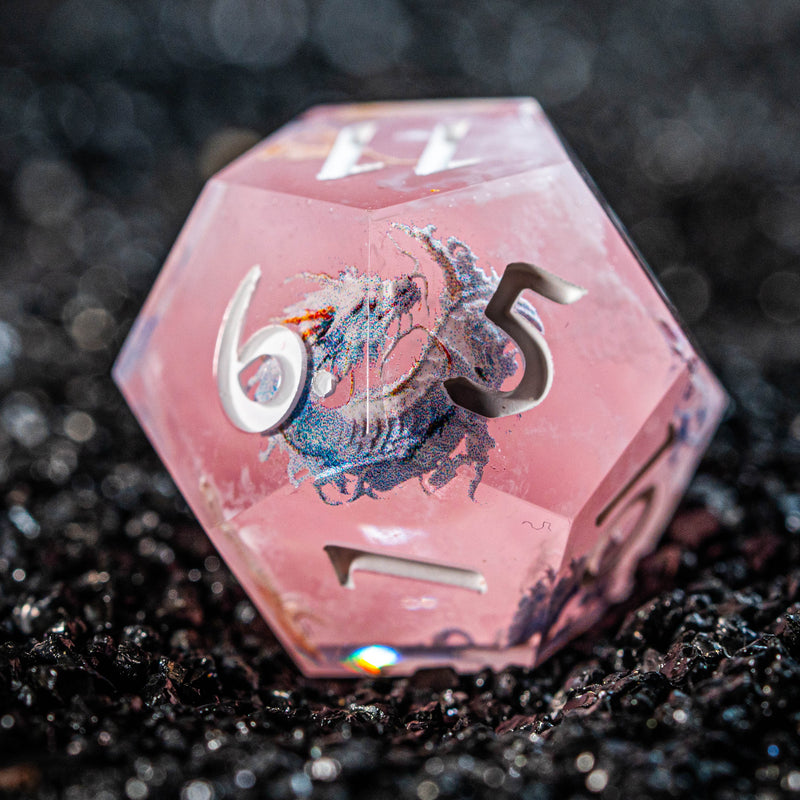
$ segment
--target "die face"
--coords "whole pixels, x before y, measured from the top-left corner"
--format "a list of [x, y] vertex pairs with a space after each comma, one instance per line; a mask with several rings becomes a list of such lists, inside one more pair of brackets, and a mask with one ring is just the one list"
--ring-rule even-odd
[[[629, 588], [636, 559], [650, 548], [673, 510], [720, 415], [725, 398], [615, 224], [567, 157], [535, 102], [506, 100], [372, 105], [314, 110], [224, 170], [203, 192], [119, 359], [114, 375], [202, 525], [304, 673], [312, 675], [352, 674], [356, 671], [408, 674], [419, 667], [449, 665], [460, 671], [535, 663], [588, 626]], [[469, 378], [478, 388], [461, 397], [450, 380]], [[513, 279], [535, 290], [514, 303]]]
[[[571, 305], [561, 305], [531, 294], [529, 304], [543, 330], [553, 361], [553, 385], [542, 406], [517, 418], [509, 417], [488, 423], [497, 442], [494, 454], [496, 468], [486, 472], [484, 481], [503, 492], [538, 504], [568, 518], [575, 518], [590, 495], [623, 452], [675, 379], [676, 358], [656, 321], [672, 317], [649, 280], [603, 210], [571, 164], [565, 163], [510, 177], [499, 182], [429, 198], [391, 210], [391, 215], [372, 222], [372, 233], [381, 241], [380, 252], [390, 253], [393, 245], [381, 232], [410, 222], [418, 230], [435, 227], [434, 236], [445, 250], [450, 239], [468, 246], [482, 274], [502, 273], [509, 262], [530, 261], [585, 289], [585, 297]], [[473, 334], [484, 341], [494, 327], [471, 310], [468, 316], [483, 323]], [[575, 469], [576, 456], [580, 458], [580, 469]]]
[[[682, 348], [678, 354], [680, 358], [688, 357], [685, 366], [675, 365], [676, 380], [635, 438], [572, 523], [571, 534], [560, 569], [547, 583], [552, 599], [545, 621], [535, 621], [546, 632], [535, 659], [541, 662], [571, 639], [589, 629], [609, 606], [626, 598], [632, 588], [635, 569], [639, 559], [651, 550], [670, 518], [695, 469], [727, 400], [707, 367]], [[534, 595], [542, 588], [534, 586], [528, 593]]]
[[363, 212], [342, 208], [335, 214], [304, 199], [213, 182], [204, 190], [142, 311], [115, 368], [115, 378], [201, 524], [207, 528], [230, 519], [287, 484], [287, 469], [262, 456], [269, 442], [237, 428], [221, 405], [215, 372], [216, 345], [226, 308], [245, 275], [258, 264], [262, 270], [256, 301], [249, 304], [238, 349], [252, 333], [280, 319], [315, 282], [307, 274], [311, 271], [335, 271], [349, 263], [363, 263], [367, 257], [368, 222]]
[[564, 161], [568, 158], [538, 104], [532, 100], [425, 101], [404, 103], [376, 103], [317, 107], [277, 132], [223, 171], [220, 177], [225, 181], [370, 210], [399, 205], [437, 193], [444, 193], [478, 185], [539, 167]]

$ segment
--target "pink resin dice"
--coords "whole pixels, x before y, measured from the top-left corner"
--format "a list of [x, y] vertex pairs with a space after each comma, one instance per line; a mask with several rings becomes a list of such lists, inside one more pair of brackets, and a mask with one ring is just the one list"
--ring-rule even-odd
[[651, 549], [675, 507], [724, 408], [726, 396], [687, 338], [652, 277], [569, 157], [536, 101], [506, 99], [367, 104], [311, 109], [226, 168], [206, 185], [118, 359], [114, 377], [203, 527], [297, 664], [307, 675], [408, 674], [419, 668], [449, 665], [460, 672], [536, 663], [595, 621], [609, 604], [626, 597], [639, 556]]

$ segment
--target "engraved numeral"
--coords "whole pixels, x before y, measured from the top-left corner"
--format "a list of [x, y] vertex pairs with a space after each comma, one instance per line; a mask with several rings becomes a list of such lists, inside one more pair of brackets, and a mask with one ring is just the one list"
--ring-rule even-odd
[[363, 164], [357, 163], [364, 149], [371, 141], [377, 130], [377, 124], [370, 122], [364, 122], [345, 127], [341, 129], [325, 162], [316, 177], [320, 180], [333, 180], [380, 169], [384, 166], [383, 162], [370, 162]]
[[466, 135], [470, 126], [466, 119], [451, 123], [441, 123], [436, 125], [427, 144], [414, 169], [415, 174], [423, 176], [477, 163], [478, 158], [452, 160], [460, 142]]
[[448, 585], [481, 593], [487, 592], [487, 584], [483, 575], [479, 572], [437, 563], [420, 561], [401, 557], [385, 555], [362, 550], [334, 545], [326, 545], [324, 549], [328, 555], [340, 584], [346, 588], [354, 589], [353, 572], [361, 571]]
[[[636, 484], [655, 464], [659, 459], [674, 443], [676, 436], [675, 426], [670, 424], [665, 438], [658, 448], [613, 498], [607, 504], [597, 516], [595, 523], [598, 527], [603, 525], [615, 509]], [[627, 503], [626, 508], [636, 502], [636, 497]]]
[[[652, 482], [633, 493], [637, 484], [672, 446], [676, 439], [675, 425], [669, 424], [665, 438], [648, 459], [601, 511], [595, 519], [595, 526], [605, 529], [605, 535], [601, 537], [587, 564], [587, 572], [594, 577], [609, 574], [623, 568], [632, 555], [636, 556], [638, 544], [651, 529], [652, 513], [658, 494], [658, 487]], [[616, 601], [622, 599], [624, 593], [608, 596]], [[613, 589], [613, 582], [607, 590]]]
[[551, 388], [553, 377], [553, 359], [546, 340], [534, 326], [512, 309], [522, 290], [529, 289], [559, 304], [572, 304], [586, 295], [586, 290], [531, 264], [516, 261], [508, 265], [484, 312], [487, 318], [510, 336], [518, 347], [524, 359], [525, 369], [519, 384], [511, 391], [494, 391], [481, 386], [464, 376], [446, 380], [444, 386], [453, 402], [468, 410], [486, 417], [493, 418], [523, 413], [542, 402]]
[[[303, 391], [307, 368], [307, 356], [304, 343], [299, 335], [284, 325], [269, 325], [257, 331], [240, 347], [246, 314], [261, 275], [260, 267], [254, 266], [247, 274], [237, 289], [223, 317], [217, 339], [214, 360], [214, 369], [219, 397], [226, 415], [237, 428], [248, 433], [270, 432], [283, 423], [293, 411]], [[272, 387], [263, 401], [253, 400], [247, 394], [241, 382], [241, 373], [258, 359], [263, 363], [268, 358], [274, 360]]]
[[[334, 180], [377, 170], [384, 168], [385, 164], [381, 161], [358, 163], [365, 149], [373, 139], [377, 131], [377, 125], [373, 122], [360, 122], [341, 129], [322, 167], [316, 176], [318, 180]], [[440, 123], [435, 126], [414, 168], [414, 173], [420, 176], [425, 176], [452, 169], [477, 163], [478, 158], [453, 160], [459, 144], [468, 132], [470, 125], [469, 120], [459, 120], [454, 122]]]

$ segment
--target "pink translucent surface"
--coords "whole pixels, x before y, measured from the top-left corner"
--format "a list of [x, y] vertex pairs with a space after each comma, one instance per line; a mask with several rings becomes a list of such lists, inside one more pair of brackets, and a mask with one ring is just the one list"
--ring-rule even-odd
[[[316, 107], [275, 133], [221, 173], [219, 177], [228, 182], [369, 210], [398, 205], [439, 193], [453, 191], [503, 178], [528, 170], [565, 161], [567, 157], [538, 104], [532, 100], [513, 100], [493, 100], [386, 103]], [[358, 163], [363, 164], [384, 163], [384, 168], [339, 180], [317, 180], [317, 176], [342, 127], [367, 121], [376, 123], [376, 131]], [[468, 131], [458, 146], [457, 160], [478, 159], [475, 164], [426, 176], [415, 175], [414, 169], [435, 124], [463, 121], [470, 123]]]
[[[207, 184], [114, 368], [117, 382], [195, 513], [266, 619], [307, 674], [347, 674], [360, 665], [346, 657], [364, 645], [383, 644], [398, 651], [392, 674], [448, 663], [461, 672], [510, 663], [531, 664], [592, 623], [609, 603], [625, 595], [636, 559], [653, 545], [690, 477], [724, 407], [724, 393], [693, 350], [655, 286], [564, 152], [538, 106], [528, 99], [317, 108], [263, 142]], [[394, 421], [407, 415], [414, 392], [385, 389], [424, 357], [431, 330], [442, 342], [430, 351], [444, 366], [469, 345], [459, 338], [465, 310], [444, 319], [449, 276], [425, 243], [451, 237], [470, 247], [482, 276], [501, 275], [508, 262], [530, 261], [588, 290], [583, 299], [565, 307], [530, 293], [554, 359], [554, 385], [540, 406], [517, 416], [475, 421], [461, 437], [450, 422], [430, 426], [403, 481], [390, 460], [379, 461], [370, 474], [375, 496], [353, 498], [356, 482], [350, 475], [345, 493], [321, 473], [288, 475], [301, 440], [290, 424], [275, 440], [238, 430], [222, 411], [214, 376], [215, 344], [226, 306], [249, 269], [259, 263], [263, 274], [247, 314], [244, 340], [261, 327], [277, 323], [303, 330], [296, 311], [328, 285], [336, 315], [333, 330], [357, 330], [360, 311], [344, 312], [341, 271], [353, 267], [379, 315], [385, 293], [423, 291], [408, 315], [398, 312], [384, 340], [371, 333], [376, 359], [356, 362], [327, 401], [305, 396], [298, 408], [353, 409], [359, 395], [377, 455]], [[324, 548], [331, 545], [472, 571], [485, 579], [485, 593], [426, 580], [356, 571], [353, 589], [342, 586]], [[331, 180], [317, 179], [340, 129], [356, 120], [375, 122], [375, 133], [358, 163], [383, 162], [384, 168]], [[458, 141], [457, 158], [478, 162], [421, 176], [413, 168], [436, 124], [467, 121], [467, 133]], [[454, 439], [435, 464], [425, 462], [443, 431]], [[416, 328], [391, 350], [391, 332], [413, 322]], [[484, 445], [487, 461], [481, 475], [474, 452]], [[489, 326], [478, 309], [469, 307], [479, 325]]]

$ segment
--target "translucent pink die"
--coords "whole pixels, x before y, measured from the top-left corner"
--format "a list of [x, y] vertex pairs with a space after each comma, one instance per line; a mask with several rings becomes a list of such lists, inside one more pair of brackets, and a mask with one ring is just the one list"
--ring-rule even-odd
[[369, 104], [311, 109], [223, 170], [205, 187], [117, 361], [115, 378], [201, 524], [303, 672], [314, 677], [365, 673], [408, 674], [419, 668], [449, 665], [460, 672], [534, 664], [593, 623], [609, 604], [626, 596], [637, 559], [654, 545], [691, 475], [725, 405], [725, 394], [687, 339], [654, 281], [565, 151], [537, 103], [523, 99]]

